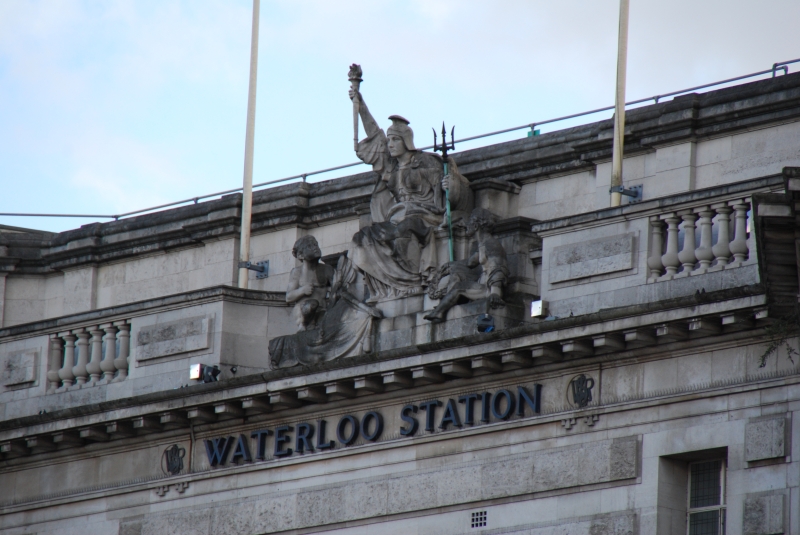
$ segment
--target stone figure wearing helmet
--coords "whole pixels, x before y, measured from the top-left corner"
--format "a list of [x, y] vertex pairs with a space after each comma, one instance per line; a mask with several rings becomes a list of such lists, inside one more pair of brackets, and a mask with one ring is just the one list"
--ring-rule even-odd
[[414, 143], [413, 133], [408, 120], [398, 115], [389, 116], [392, 123], [385, 133], [378, 125], [359, 92], [350, 89], [350, 98], [358, 98], [360, 115], [367, 137], [357, 143], [356, 153], [360, 159], [371, 166], [379, 177], [372, 195], [370, 205], [372, 224], [356, 233], [353, 238], [351, 258], [356, 267], [363, 272], [372, 301], [421, 294], [428, 278], [446, 258], [438, 259], [435, 230], [442, 224], [445, 210], [445, 187], [449, 188], [451, 207], [454, 212], [468, 212], [472, 209], [473, 197], [468, 181], [460, 174], [451, 159], [450, 175], [444, 177], [442, 160], [438, 155], [417, 150]]

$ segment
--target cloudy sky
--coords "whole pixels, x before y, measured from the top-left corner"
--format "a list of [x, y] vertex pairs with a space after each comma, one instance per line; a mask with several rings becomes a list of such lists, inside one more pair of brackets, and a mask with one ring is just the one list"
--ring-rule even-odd
[[[252, 0], [1, 0], [0, 5], [0, 212], [115, 214], [240, 186], [242, 177]], [[359, 62], [365, 71], [362, 92], [375, 116], [386, 126], [388, 114], [401, 114], [410, 120], [419, 145], [430, 144], [430, 128], [445, 121], [464, 137], [609, 105], [614, 97], [618, 0], [262, 0], [254, 181], [262, 182], [354, 161], [347, 69], [350, 63]], [[796, 29], [800, 8], [798, 0], [631, 0], [628, 76], [628, 101], [769, 68], [773, 63], [800, 57], [800, 42]], [[76, 227], [92, 219], [0, 218], [0, 223], [58, 231]], [[523, 137], [522, 131], [481, 143]]]

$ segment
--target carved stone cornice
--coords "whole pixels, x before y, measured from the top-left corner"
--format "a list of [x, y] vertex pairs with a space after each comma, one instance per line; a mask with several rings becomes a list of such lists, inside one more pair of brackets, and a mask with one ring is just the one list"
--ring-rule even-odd
[[[205, 241], [237, 236], [240, 217], [241, 194], [231, 194], [214, 200], [105, 223], [95, 223], [57, 234], [19, 229], [0, 233], [0, 246], [8, 247], [7, 257], [17, 259], [14, 272], [37, 274], [88, 264], [99, 264], [148, 253], [202, 245]], [[626, 114], [625, 150], [628, 155], [655, 150], [661, 146], [710, 137], [800, 119], [800, 72], [706, 93], [680, 96], [670, 101], [630, 110]], [[613, 120], [605, 120], [537, 136], [460, 152], [453, 155], [462, 173], [471, 181], [473, 189], [497, 189], [514, 194], [518, 183], [594, 168], [596, 162], [611, 159]], [[368, 203], [377, 178], [371, 171], [316, 183], [299, 182], [254, 192], [252, 232], [267, 232], [290, 226], [311, 227], [329, 222], [358, 218], [364, 204]]]
[[[716, 136], [769, 124], [795, 120], [800, 116], [800, 72], [701, 94], [689, 94], [676, 97], [669, 101], [626, 111], [625, 154], [630, 155], [651, 151], [660, 146]], [[613, 118], [585, 125], [454, 154], [459, 170], [472, 181], [492, 177], [516, 181], [543, 179], [555, 174], [564, 174], [592, 168], [596, 162], [611, 160], [613, 129]]]

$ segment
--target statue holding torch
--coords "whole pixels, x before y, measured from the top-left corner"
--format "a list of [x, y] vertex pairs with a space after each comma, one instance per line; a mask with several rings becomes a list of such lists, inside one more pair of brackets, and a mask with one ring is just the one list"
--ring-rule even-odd
[[[349, 95], [353, 103], [355, 148], [357, 156], [371, 166], [379, 178], [372, 193], [370, 204], [372, 225], [363, 228], [354, 235], [351, 249], [353, 263], [364, 275], [372, 300], [378, 300], [420, 294], [441, 263], [437, 255], [435, 230], [447, 219], [447, 211], [469, 213], [473, 206], [473, 196], [467, 180], [461, 175], [446, 154], [444, 160], [438, 155], [417, 150], [414, 144], [413, 133], [408, 120], [398, 115], [389, 116], [392, 123], [385, 133], [377, 124], [361, 94], [362, 70], [355, 64], [350, 67], [348, 78], [351, 84]], [[360, 117], [367, 137], [358, 142], [358, 117]]]

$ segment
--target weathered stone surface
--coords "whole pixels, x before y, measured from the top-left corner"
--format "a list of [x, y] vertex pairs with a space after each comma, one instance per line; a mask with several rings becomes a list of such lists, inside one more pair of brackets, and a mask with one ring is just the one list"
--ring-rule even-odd
[[638, 445], [638, 441], [630, 438], [615, 439], [609, 448], [609, 480], [616, 480], [637, 477]]
[[7, 357], [4, 363], [0, 377], [0, 382], [5, 386], [16, 386], [34, 382], [36, 379], [36, 374], [38, 358], [38, 352], [34, 351], [26, 351], [22, 353], [11, 354]]
[[745, 499], [742, 531], [743, 535], [779, 535], [785, 533], [784, 516], [785, 495], [781, 494], [754, 495], [750, 494]]
[[437, 484], [435, 479], [428, 474], [411, 475], [389, 479], [389, 496], [388, 500], [389, 504], [389, 513], [398, 513], [402, 512], [422, 509], [437, 501]]
[[353, 519], [377, 517], [387, 514], [388, 510], [388, 492], [389, 486], [388, 481], [384, 481], [368, 482], [361, 482], [350, 485], [347, 489], [345, 505], [348, 517]]
[[636, 468], [638, 445], [636, 437], [606, 441], [544, 452], [534, 457], [534, 474], [532, 490], [540, 491], [636, 477]]
[[[132, 520], [120, 524], [133, 535], [151, 535], [170, 528], [172, 532], [222, 535], [267, 532], [318, 526], [384, 515], [420, 511], [462, 503], [607, 482], [636, 477], [638, 442], [636, 436], [587, 444], [505, 456], [500, 460], [489, 458], [381, 478], [331, 484], [304, 491], [291, 492], [234, 503], [224, 503], [200, 513], [187, 511]], [[605, 516], [581, 521], [575, 532], [596, 535], [614, 535], [630, 533], [631, 519], [624, 516]], [[550, 533], [545, 526], [540, 533]]]
[[217, 507], [211, 510], [210, 521], [210, 529], [209, 533], [216, 535], [235, 535], [253, 532], [255, 502], [249, 501], [234, 507]]
[[[195, 511], [190, 515], [178, 513], [164, 514], [155, 514], [146, 516], [141, 523], [140, 535], [162, 535], [166, 533], [180, 533], [183, 535], [206, 535], [211, 533], [211, 520], [214, 513], [213, 509], [206, 508]], [[131, 526], [136, 530], [136, 523]]]
[[142, 526], [143, 522], [142, 517], [135, 519], [125, 519], [120, 522], [119, 535], [142, 535]]
[[554, 283], [631, 269], [633, 265], [635, 234], [628, 233], [620, 235], [560, 246], [553, 249], [549, 278], [549, 283]]
[[136, 358], [140, 361], [205, 349], [209, 348], [212, 329], [213, 316], [198, 316], [176, 321], [143, 327], [139, 330], [136, 339]]
[[314, 526], [340, 522], [346, 520], [348, 511], [345, 507], [347, 493], [345, 487], [333, 487], [321, 490], [302, 492], [297, 495], [294, 527]]
[[752, 420], [746, 424], [745, 431], [745, 458], [747, 462], [786, 456], [786, 450], [785, 445], [787, 424], [786, 417], [781, 416], [764, 419], [758, 419]]
[[504, 529], [500, 531], [493, 531], [489, 533], [501, 533], [505, 535], [632, 535], [637, 532], [637, 514], [599, 514], [588, 517], [581, 517], [565, 521], [536, 523], [519, 526], [515, 529]]
[[534, 479], [534, 466], [532, 457], [527, 456], [510, 459], [504, 459], [484, 464], [481, 468], [480, 476], [481, 486], [485, 494], [495, 497], [511, 496], [528, 492]]
[[294, 520], [296, 513], [296, 506], [297, 502], [295, 494], [286, 495], [266, 498], [261, 500], [255, 501], [252, 511], [254, 520], [253, 527], [253, 533], [269, 533], [286, 530], [293, 527]]
[[[609, 163], [609, 121], [458, 154], [470, 179], [508, 180], [522, 183], [525, 214], [541, 221], [544, 257], [531, 254], [534, 241], [510, 230], [497, 238], [509, 253], [508, 297], [540, 287], [555, 319], [516, 322], [508, 309], [523, 306], [521, 298], [493, 316], [502, 330], [486, 335], [475, 334], [474, 315], [483, 303], [456, 304], [447, 323], [432, 327], [420, 318], [435, 305], [430, 298], [379, 303], [389, 309], [370, 356], [305, 368], [262, 371], [265, 341], [288, 333], [290, 308], [259, 292], [217, 287], [227, 298], [213, 298], [210, 285], [229, 284], [235, 271], [239, 196], [104, 225], [92, 225], [24, 247], [18, 239], [0, 236], [0, 265], [12, 255], [4, 307], [10, 327], [0, 330], [1, 355], [38, 350], [41, 383], [44, 362], [58, 360], [58, 344], [51, 344], [48, 334], [129, 320], [135, 346], [140, 328], [215, 313], [213, 347], [132, 366], [128, 381], [101, 382], [47, 395], [45, 384], [0, 392], [0, 488], [5, 490], [0, 532], [145, 535], [152, 533], [238, 534], [336, 531], [343, 533], [518, 533], [544, 535], [603, 535], [685, 533], [687, 459], [727, 447], [729, 530], [790, 531], [789, 514], [798, 479], [791, 463], [745, 463], [745, 419], [764, 414], [785, 414], [787, 431], [800, 394], [792, 364], [782, 354], [757, 369], [763, 345], [760, 310], [775, 285], [759, 268], [780, 267], [783, 296], [797, 301], [793, 219], [782, 228], [754, 221], [748, 265], [673, 281], [648, 284], [644, 270], [651, 215], [741, 200], [786, 187], [785, 207], [800, 197], [775, 174], [778, 164], [800, 159], [800, 75], [788, 91], [786, 77], [759, 83], [762, 90], [733, 88], [703, 96], [688, 96], [633, 112], [625, 179], [644, 182], [645, 201], [608, 210]], [[255, 194], [253, 260], [269, 259], [276, 273], [255, 283], [260, 289], [285, 289], [294, 261], [287, 252], [304, 232], [316, 236], [325, 255], [346, 250], [352, 234], [373, 224], [364, 205], [378, 178], [372, 173], [314, 184], [293, 185]], [[203, 439], [274, 426], [361, 413], [369, 408], [386, 414], [386, 435], [379, 442], [206, 471]], [[543, 383], [542, 414], [469, 426], [398, 438], [399, 406], [434, 397], [445, 399], [535, 380]], [[74, 428], [97, 427], [165, 413], [176, 414], [253, 399], [267, 401], [272, 393], [294, 393], [342, 383], [353, 397], [315, 397], [320, 403], [213, 421], [186, 423], [85, 445], [62, 441], [46, 456], [28, 448]], [[551, 254], [556, 246], [636, 232], [633, 268], [547, 286]], [[66, 267], [96, 264], [97, 305], [110, 307], [76, 314], [63, 310]], [[730, 312], [750, 316], [746, 324], [699, 332], [666, 344], [652, 336], [653, 325], [717, 320]], [[177, 477], [191, 486], [132, 483], [136, 478], [161, 478], [159, 461], [165, 448], [177, 441], [185, 448], [193, 470]], [[597, 406], [581, 412], [566, 406], [568, 378], [597, 371]], [[562, 340], [587, 343], [608, 334], [619, 338], [612, 354], [561, 355]], [[558, 348], [560, 359], [536, 359], [529, 368], [500, 367], [500, 357], [534, 347]], [[189, 359], [222, 367], [221, 382], [183, 388]], [[406, 391], [359, 387], [391, 374], [400, 375], [415, 369], [431, 370], [425, 381], [405, 382]], [[475, 188], [479, 202], [502, 207], [506, 191]], [[486, 530], [469, 530], [470, 509], [489, 512]], [[742, 493], [766, 490], [782, 495], [783, 525], [772, 498]], [[694, 166], [697, 185], [708, 189], [652, 198], [674, 189], [690, 188]], [[445, 232], [436, 229], [438, 259], [447, 258]], [[89, 285], [76, 285], [71, 294], [90, 300]], [[786, 234], [786, 248], [775, 251], [774, 234]], [[477, 360], [494, 359], [495, 366], [470, 367]], [[642, 333], [622, 345], [623, 332]], [[456, 233], [456, 257], [466, 251]], [[791, 453], [787, 432], [781, 450]], [[774, 456], [774, 444], [759, 448]], [[153, 488], [172, 489], [160, 497]]]

